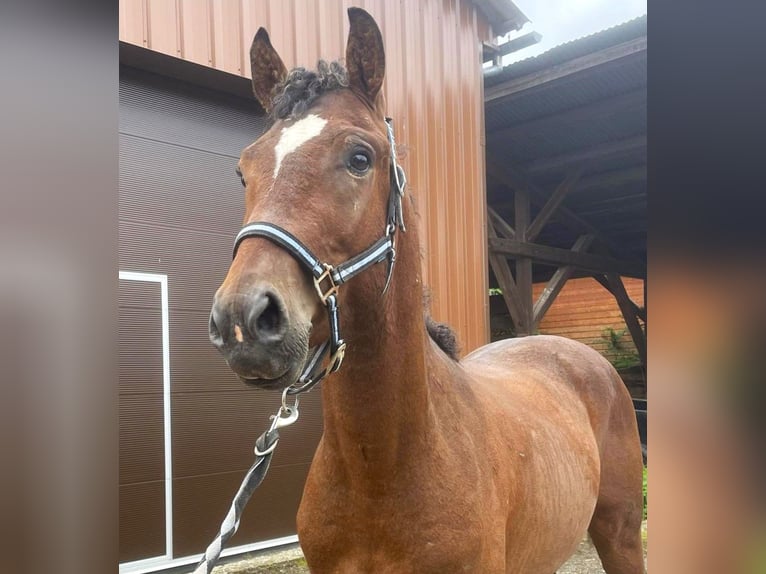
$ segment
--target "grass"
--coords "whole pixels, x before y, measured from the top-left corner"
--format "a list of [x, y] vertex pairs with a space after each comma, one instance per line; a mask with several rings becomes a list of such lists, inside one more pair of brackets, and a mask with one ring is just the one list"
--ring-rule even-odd
[[645, 465], [643, 468], [643, 518], [646, 519], [647, 517], [647, 468]]

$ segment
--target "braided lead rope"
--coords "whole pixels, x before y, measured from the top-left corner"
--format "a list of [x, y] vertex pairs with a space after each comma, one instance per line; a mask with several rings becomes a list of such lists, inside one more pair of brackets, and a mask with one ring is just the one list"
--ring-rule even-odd
[[222, 523], [217, 535], [207, 548], [192, 574], [210, 574], [218, 561], [223, 547], [227, 542], [237, 531], [242, 513], [247, 503], [266, 475], [275, 449], [279, 440], [279, 428], [292, 424], [298, 417], [298, 402], [291, 406], [286, 405], [286, 392], [284, 392], [282, 406], [273, 419], [272, 426], [257, 439], [255, 447], [256, 460], [246, 474], [233, 500], [230, 508]]

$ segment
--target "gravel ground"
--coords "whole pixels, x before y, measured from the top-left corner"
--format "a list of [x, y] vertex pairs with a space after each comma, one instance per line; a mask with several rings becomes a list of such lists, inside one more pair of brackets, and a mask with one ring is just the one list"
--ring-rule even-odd
[[[296, 546], [285, 550], [257, 555], [251, 555], [239, 560], [218, 566], [213, 570], [213, 574], [307, 574], [309, 571], [299, 548]], [[557, 574], [604, 574], [597, 553], [590, 540], [586, 538], [582, 542], [576, 552], [568, 562], [559, 569]], [[644, 551], [646, 557], [646, 522], [643, 527]]]

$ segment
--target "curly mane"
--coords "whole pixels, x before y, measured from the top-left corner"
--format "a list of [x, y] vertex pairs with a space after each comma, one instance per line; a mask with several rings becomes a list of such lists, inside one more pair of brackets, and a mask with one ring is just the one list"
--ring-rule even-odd
[[274, 97], [272, 101], [272, 114], [274, 119], [297, 118], [303, 115], [311, 104], [321, 95], [332, 90], [349, 87], [347, 69], [338, 61], [327, 62], [320, 59], [317, 64], [317, 70], [310, 70], [300, 67], [291, 70], [283, 82], [276, 87]]
[[449, 357], [455, 361], [459, 361], [459, 356], [460, 350], [456, 335], [449, 325], [434, 321], [430, 316], [426, 316], [426, 328], [429, 336]]

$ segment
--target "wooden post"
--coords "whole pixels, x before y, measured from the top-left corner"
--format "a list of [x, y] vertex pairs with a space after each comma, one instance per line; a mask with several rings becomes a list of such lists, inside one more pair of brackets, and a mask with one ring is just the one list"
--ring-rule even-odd
[[[520, 257], [515, 260], [516, 276], [516, 284], [519, 296], [518, 301], [520, 316], [520, 324], [516, 334], [520, 337], [533, 334], [532, 270], [532, 259], [528, 257]], [[530, 198], [528, 192], [516, 189], [514, 194], [515, 214], [515, 231], [517, 239], [522, 242], [526, 242], [530, 219]]]
[[[641, 319], [645, 324], [647, 323], [646, 312], [646, 290], [644, 290], [644, 305], [643, 309], [636, 304], [636, 303], [629, 299], [629, 303], [633, 313]], [[602, 275], [593, 275], [593, 278], [615, 297], [617, 296], [614, 291], [609, 281]], [[645, 286], [645, 279], [644, 284]]]
[[[521, 316], [517, 303], [519, 296], [517, 288], [507, 260], [503, 255], [494, 254], [490, 252], [489, 257], [490, 265], [500, 287], [504, 301], [508, 310], [514, 325], [515, 330], [518, 330], [521, 320]], [[490, 218], [488, 221], [488, 237], [497, 237], [497, 233]]]
[[643, 316], [641, 317], [644, 323], [644, 336], [648, 337], [647, 309], [647, 279], [646, 276], [643, 280]]
[[612, 272], [606, 274], [606, 278], [616, 299], [627, 326], [635, 345], [642, 363], [646, 368], [646, 342], [645, 335], [641, 328], [636, 314], [634, 310], [635, 304], [631, 305], [632, 301], [630, 299], [619, 275]]

